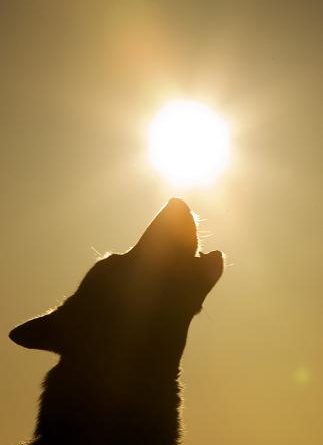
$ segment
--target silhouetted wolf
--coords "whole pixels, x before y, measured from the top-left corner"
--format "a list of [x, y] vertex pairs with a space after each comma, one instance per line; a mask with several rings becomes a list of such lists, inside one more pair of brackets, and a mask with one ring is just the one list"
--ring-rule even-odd
[[197, 256], [198, 242], [196, 224], [188, 206], [180, 199], [173, 198], [159, 213], [148, 227], [136, 245], [124, 255], [113, 254], [95, 264], [86, 275], [76, 292], [60, 306], [51, 312], [22, 324], [11, 331], [10, 338], [21, 346], [52, 351], [60, 355], [60, 361], [47, 375], [44, 382], [37, 425], [32, 445], [174, 445], [180, 443], [180, 406], [179, 367], [190, 323], [194, 315], [200, 311], [205, 297], [222, 274], [223, 264], [221, 252], [217, 251]]

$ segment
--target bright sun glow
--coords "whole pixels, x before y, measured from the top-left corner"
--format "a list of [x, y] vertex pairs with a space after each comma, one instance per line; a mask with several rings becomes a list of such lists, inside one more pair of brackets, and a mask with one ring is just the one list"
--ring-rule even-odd
[[221, 173], [229, 161], [229, 146], [230, 138], [228, 124], [205, 104], [193, 101], [179, 100], [166, 104], [155, 116], [149, 128], [149, 145], [151, 160], [156, 169], [172, 183], [181, 186], [205, 185]]

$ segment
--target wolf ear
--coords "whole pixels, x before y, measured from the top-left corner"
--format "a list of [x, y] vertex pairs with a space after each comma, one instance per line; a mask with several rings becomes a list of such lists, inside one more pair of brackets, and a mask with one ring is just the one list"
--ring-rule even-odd
[[55, 321], [56, 317], [56, 311], [50, 313], [30, 320], [14, 328], [9, 334], [9, 338], [17, 344], [26, 348], [44, 350], [48, 351], [59, 352], [58, 349], [57, 329]]

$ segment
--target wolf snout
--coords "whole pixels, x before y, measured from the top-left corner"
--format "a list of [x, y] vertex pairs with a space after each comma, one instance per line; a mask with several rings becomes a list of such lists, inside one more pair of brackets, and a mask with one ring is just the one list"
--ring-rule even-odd
[[167, 204], [167, 207], [178, 210], [179, 211], [190, 212], [190, 208], [189, 207], [182, 199], [175, 197], [174, 197], [170, 199]]
[[134, 249], [139, 252], [144, 252], [146, 256], [153, 256], [156, 258], [166, 255], [170, 255], [174, 256], [181, 255], [187, 255], [194, 256], [197, 248], [197, 232], [195, 222], [189, 207], [184, 201], [179, 198], [171, 198], [156, 216], [141, 237]]

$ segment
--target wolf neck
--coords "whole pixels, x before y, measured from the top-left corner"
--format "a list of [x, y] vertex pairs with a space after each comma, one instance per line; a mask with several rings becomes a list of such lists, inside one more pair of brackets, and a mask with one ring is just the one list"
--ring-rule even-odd
[[40, 409], [33, 445], [69, 445], [73, 444], [86, 445], [173, 445], [179, 444], [180, 434], [180, 404], [179, 363], [175, 366], [162, 369], [150, 369], [138, 376], [133, 369], [130, 373], [125, 371], [118, 374], [114, 371], [98, 373], [82, 372], [79, 367], [75, 370], [75, 364], [61, 361], [48, 373], [44, 383], [44, 390], [41, 398]]

